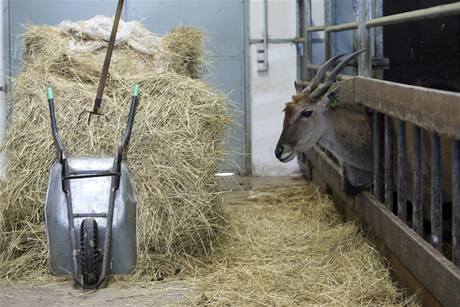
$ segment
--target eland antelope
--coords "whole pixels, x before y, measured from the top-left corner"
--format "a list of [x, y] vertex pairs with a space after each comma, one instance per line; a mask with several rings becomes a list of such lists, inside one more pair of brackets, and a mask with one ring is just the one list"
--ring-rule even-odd
[[[335, 155], [341, 162], [345, 176], [344, 191], [348, 194], [355, 194], [359, 189], [369, 186], [372, 182], [373, 164], [371, 118], [363, 108], [351, 106], [347, 107], [335, 107], [333, 98], [329, 93], [335, 81], [336, 77], [345, 66], [365, 50], [361, 50], [348, 55], [338, 55], [324, 63], [306, 88], [302, 89], [296, 84], [297, 95], [292, 96], [292, 101], [287, 103], [284, 110], [285, 114], [283, 125], [283, 129], [275, 150], [276, 157], [282, 162], [287, 162], [293, 159], [297, 153], [306, 151], [317, 143]], [[331, 72], [327, 77], [326, 72], [332, 68]]]
[[[339, 55], [332, 58], [322, 65], [306, 88], [302, 88], [296, 83], [296, 95], [292, 96], [292, 101], [285, 103], [283, 129], [275, 149], [275, 156], [282, 162], [287, 162], [293, 159], [297, 153], [309, 150], [314, 144], [318, 144], [333, 154], [340, 162], [344, 176], [343, 189], [347, 195], [353, 196], [361, 190], [370, 187], [373, 181], [373, 156], [372, 113], [364, 107], [356, 104], [335, 101], [334, 93], [340, 85], [334, 84], [337, 76], [346, 65], [365, 50], [360, 50], [348, 55]], [[423, 155], [423, 197], [424, 211], [423, 215], [426, 219], [430, 214], [430, 174], [431, 170], [430, 153], [430, 133], [422, 133]], [[442, 148], [443, 194], [443, 202], [448, 204], [451, 200], [451, 171], [452, 143], [450, 138], [442, 136], [441, 141]], [[407, 124], [407, 166], [406, 179], [407, 197], [410, 202], [412, 194], [412, 173], [411, 168], [413, 153], [413, 130], [411, 124]], [[394, 176], [396, 176], [396, 145], [393, 149], [394, 163]], [[393, 133], [396, 134], [395, 119], [393, 125]], [[325, 73], [330, 69], [332, 69], [329, 75]], [[393, 137], [395, 143], [397, 138]]]

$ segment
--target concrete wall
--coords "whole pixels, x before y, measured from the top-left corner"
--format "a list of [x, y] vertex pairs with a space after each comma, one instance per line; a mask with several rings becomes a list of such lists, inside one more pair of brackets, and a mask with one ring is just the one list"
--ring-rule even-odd
[[[250, 77], [251, 129], [252, 171], [254, 176], [282, 176], [294, 174], [298, 170], [297, 162], [294, 160], [287, 164], [283, 164], [276, 159], [273, 152], [282, 128], [283, 115], [282, 110], [285, 102], [289, 101], [293, 91], [293, 83], [296, 78], [296, 52], [294, 44], [268, 44], [268, 71], [257, 73], [256, 56], [257, 45], [252, 44], [250, 48]], [[296, 36], [296, 0], [268, 0], [268, 26], [269, 38], [292, 38]], [[250, 5], [250, 39], [263, 39], [263, 27], [264, 23], [263, 14], [263, 1], [251, 0]]]
[[[282, 129], [282, 123], [284, 115], [282, 111], [285, 103], [289, 101], [294, 91], [294, 81], [297, 75], [296, 56], [296, 48], [294, 44], [268, 44], [268, 55], [269, 69], [265, 72], [257, 72], [256, 55], [257, 45], [251, 43], [250, 52], [250, 78], [251, 128], [252, 172], [254, 176], [284, 176], [298, 174], [298, 168], [296, 159], [286, 164], [278, 162], [273, 152]], [[295, 0], [268, 0], [268, 32], [269, 38], [294, 38], [297, 34], [297, 5]], [[249, 9], [250, 29], [250, 39], [262, 39], [264, 22], [263, 15], [263, 0], [251, 0]], [[324, 19], [323, 0], [312, 0], [313, 18], [313, 24], [322, 24]], [[315, 42], [313, 62], [321, 62], [323, 58], [322, 45]], [[319, 40], [323, 39], [323, 35], [318, 33], [313, 36]]]

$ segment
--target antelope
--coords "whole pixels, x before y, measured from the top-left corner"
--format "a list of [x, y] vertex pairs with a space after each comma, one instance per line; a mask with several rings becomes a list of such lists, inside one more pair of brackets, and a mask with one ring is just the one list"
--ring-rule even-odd
[[[304, 152], [310, 149], [316, 143], [331, 152], [340, 162], [344, 176], [343, 189], [348, 196], [354, 196], [360, 191], [369, 187], [373, 181], [373, 152], [372, 119], [370, 111], [358, 105], [342, 102], [336, 103], [333, 94], [337, 87], [334, 82], [339, 72], [351, 61], [365, 50], [360, 50], [348, 55], [339, 55], [332, 58], [322, 65], [307, 87], [303, 88], [296, 83], [296, 95], [292, 96], [292, 101], [286, 103], [284, 110], [285, 115], [283, 125], [283, 129], [275, 149], [275, 156], [282, 162], [287, 162], [293, 159], [298, 152]], [[443, 179], [443, 202], [451, 202], [451, 159], [452, 155], [451, 138], [442, 137], [443, 157], [442, 161]], [[424, 217], [429, 216], [430, 208], [429, 175], [430, 171], [430, 139], [428, 134], [423, 133], [423, 177], [424, 185], [423, 189]], [[411, 201], [412, 187], [411, 158], [413, 154], [413, 130], [411, 124], [407, 124], [407, 162], [406, 183], [408, 200]], [[393, 164], [395, 168], [393, 174], [397, 174], [396, 169], [397, 164], [395, 160]], [[393, 134], [396, 130], [394, 120], [393, 122]], [[326, 77], [326, 72], [331, 69], [331, 73]], [[398, 157], [394, 151], [393, 158]]]
[[[349, 195], [354, 195], [360, 190], [367, 187], [372, 183], [373, 165], [371, 119], [368, 113], [361, 108], [347, 107], [334, 107], [330, 90], [337, 76], [345, 66], [365, 50], [360, 50], [346, 56], [338, 55], [332, 58], [322, 65], [307, 87], [303, 89], [295, 83], [297, 94], [292, 97], [292, 101], [287, 103], [284, 109], [285, 115], [283, 125], [283, 129], [275, 150], [276, 157], [282, 162], [287, 162], [293, 159], [297, 153], [309, 150], [313, 145], [317, 143], [335, 155], [342, 164], [344, 175], [344, 191]], [[335, 65], [337, 64], [330, 74], [326, 77], [326, 72]]]

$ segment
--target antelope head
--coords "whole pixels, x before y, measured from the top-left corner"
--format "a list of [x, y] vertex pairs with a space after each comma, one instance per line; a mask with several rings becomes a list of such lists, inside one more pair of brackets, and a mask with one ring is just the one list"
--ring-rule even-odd
[[[322, 65], [307, 87], [303, 89], [295, 82], [296, 95], [292, 96], [292, 101], [287, 103], [284, 109], [285, 117], [284, 115], [283, 129], [275, 150], [275, 156], [282, 162], [287, 162], [291, 160], [295, 157], [297, 152], [302, 152], [307, 150], [317, 143], [329, 128], [325, 119], [325, 112], [329, 107], [328, 91], [335, 81], [336, 77], [345, 66], [366, 49], [364, 49], [348, 55], [338, 55], [332, 58]], [[333, 67], [333, 69], [327, 77], [326, 72]]]

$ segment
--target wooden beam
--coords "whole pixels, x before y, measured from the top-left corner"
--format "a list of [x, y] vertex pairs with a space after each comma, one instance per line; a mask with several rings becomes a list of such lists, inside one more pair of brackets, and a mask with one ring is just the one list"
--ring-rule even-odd
[[361, 222], [365, 224], [386, 247], [436, 299], [441, 304], [445, 306], [460, 306], [460, 269], [458, 268], [400, 220], [372, 195], [367, 192], [362, 192], [353, 200], [345, 197], [341, 189], [342, 175], [338, 167], [320, 148], [316, 146], [311, 150], [305, 153], [310, 161], [315, 172], [320, 174], [328, 186], [332, 188], [356, 214]]
[[340, 101], [348, 103], [357, 103], [386, 114], [436, 132], [440, 134], [448, 135], [460, 139], [460, 94], [446, 91], [437, 90], [374, 79], [361, 77], [356, 77], [346, 81], [345, 82], [338, 93]]

